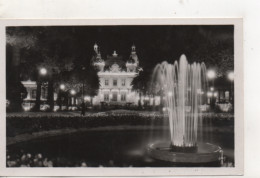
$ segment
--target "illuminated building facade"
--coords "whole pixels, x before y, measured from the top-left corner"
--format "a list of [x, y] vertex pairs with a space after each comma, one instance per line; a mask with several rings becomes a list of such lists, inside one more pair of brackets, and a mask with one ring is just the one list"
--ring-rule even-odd
[[105, 103], [109, 105], [123, 105], [132, 104], [136, 105], [138, 102], [138, 93], [132, 91], [132, 87], [131, 83], [138, 74], [140, 70], [143, 70], [139, 66], [139, 61], [138, 57], [136, 53], [136, 47], [133, 45], [131, 48], [131, 53], [129, 59], [125, 61], [122, 57], [118, 55], [116, 51], [113, 52], [112, 56], [107, 56], [107, 59], [105, 60], [102, 58], [101, 53], [97, 44], [94, 44], [94, 51], [95, 53], [92, 59], [92, 64], [96, 67], [98, 71], [98, 75], [100, 82], [100, 87], [98, 95], [94, 98], [93, 103], [96, 105], [100, 104]]

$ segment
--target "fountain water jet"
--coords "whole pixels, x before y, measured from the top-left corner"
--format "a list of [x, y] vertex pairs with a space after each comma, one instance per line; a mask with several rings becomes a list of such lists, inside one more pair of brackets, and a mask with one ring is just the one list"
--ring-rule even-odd
[[163, 92], [161, 92], [164, 98], [165, 98], [164, 103], [169, 120], [170, 139], [169, 143], [165, 142], [157, 143], [153, 143], [148, 147], [148, 151], [152, 157], [162, 160], [174, 162], [187, 163], [198, 163], [213, 162], [219, 160], [222, 154], [222, 149], [218, 146], [212, 144], [199, 142], [198, 133], [203, 129], [198, 127], [202, 125], [202, 116], [200, 113], [200, 106], [205, 103], [206, 98], [203, 92], [207, 91], [206, 68], [205, 63], [197, 63], [189, 64], [184, 54], [182, 55], [178, 64], [176, 60], [174, 64], [169, 64], [165, 62], [157, 65], [154, 70], [152, 80], [152, 84], [159, 86]]

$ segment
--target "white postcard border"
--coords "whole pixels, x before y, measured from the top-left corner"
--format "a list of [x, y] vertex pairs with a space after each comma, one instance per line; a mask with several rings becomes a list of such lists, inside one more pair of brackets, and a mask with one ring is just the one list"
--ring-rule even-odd
[[[244, 87], [243, 82], [244, 84], [243, 38], [243, 22], [241, 18], [177, 18], [175, 19], [171, 18], [137, 19], [98, 19], [64, 20], [66, 19], [60, 20], [55, 19], [43, 20], [32, 19], [30, 20], [0, 20], [0, 39], [2, 39], [0, 45], [0, 78], [2, 82], [0, 88], [1, 110], [0, 131], [0, 176], [161, 176], [184, 175], [242, 175], [244, 167]], [[6, 115], [5, 111], [6, 99], [5, 94], [6, 88], [5, 77], [6, 73], [5, 68], [5, 59], [6, 61], [5, 50], [6, 43], [5, 36], [5, 26], [68, 26], [79, 25], [77, 26], [90, 25], [228, 25], [234, 25], [234, 54], [235, 70], [235, 119], [235, 168], [229, 168], [222, 167], [218, 168], [175, 168], [177, 167], [169, 168], [6, 168]]]

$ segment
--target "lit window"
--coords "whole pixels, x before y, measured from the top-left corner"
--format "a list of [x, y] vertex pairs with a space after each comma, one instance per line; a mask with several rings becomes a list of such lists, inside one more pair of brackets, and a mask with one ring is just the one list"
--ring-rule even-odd
[[104, 94], [104, 101], [109, 101], [109, 94]]
[[122, 86], [125, 86], [125, 79], [122, 79]]
[[117, 80], [115, 78], [113, 81], [113, 86], [117, 86]]
[[109, 84], [109, 80], [107, 78], [105, 81], [105, 85], [108, 86]]
[[127, 94], [123, 93], [121, 95], [121, 101], [126, 101], [126, 95]]

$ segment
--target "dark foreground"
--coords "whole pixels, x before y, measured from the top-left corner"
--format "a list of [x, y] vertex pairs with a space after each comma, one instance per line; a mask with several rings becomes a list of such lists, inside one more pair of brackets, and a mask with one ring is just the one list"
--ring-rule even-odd
[[[111, 167], [170, 167], [174, 166], [183, 167], [207, 167], [234, 166], [234, 124], [228, 120], [224, 119], [204, 123], [204, 130], [199, 136], [203, 142], [209, 142], [220, 146], [224, 151], [225, 163], [221, 165], [219, 161], [205, 164], [176, 164], [152, 159], [147, 153], [147, 144], [162, 140], [162, 138], [168, 140], [168, 127], [163, 125], [159, 117], [156, 122], [147, 121], [143, 118], [135, 117], [133, 122], [129, 122], [133, 116], [128, 118], [124, 117], [124, 124], [121, 119], [121, 125], [111, 123], [121, 118], [106, 118], [105, 124], [101, 127], [97, 127], [93, 122], [80, 122], [88, 125], [92, 123], [93, 127], [74, 133], [67, 133], [59, 136], [43, 137], [9, 145], [7, 148], [7, 166], [14, 167], [19, 167], [23, 166], [30, 167]], [[38, 121], [31, 125], [35, 127], [31, 131], [29, 127], [29, 133], [33, 131], [40, 132], [44, 130], [43, 125], [39, 128], [41, 122]], [[14, 122], [18, 122], [17, 117], [16, 119], [7, 123], [14, 123], [9, 128], [15, 128]], [[51, 122], [57, 124], [61, 120], [55, 121]], [[11, 133], [10, 136], [14, 137], [15, 133]], [[55, 119], [50, 117], [48, 120]], [[41, 119], [45, 121], [42, 117]]]
[[[47, 159], [52, 162], [52, 166], [57, 167], [81, 167], [85, 162], [87, 166], [92, 167], [104, 166], [105, 167], [127, 167], [131, 166], [136, 167], [152, 167], [185, 166], [220, 166], [219, 163], [202, 164], [198, 165], [194, 164], [174, 164], [166, 162], [154, 160], [147, 155], [146, 152], [147, 145], [154, 140], [159, 139], [153, 136], [160, 134], [156, 131], [152, 134], [154, 139], [149, 139], [151, 135], [148, 131], [133, 131], [135, 130], [127, 131], [116, 131], [110, 130], [108, 131], [94, 131], [70, 134], [60, 136], [38, 139], [12, 145], [8, 147], [8, 152], [15, 157], [19, 157], [26, 153], [30, 153], [33, 157], [40, 153], [42, 154], [42, 160]], [[227, 160], [227, 162], [233, 162], [233, 154], [230, 154], [234, 149], [232, 134], [217, 133], [213, 135], [213, 142], [220, 145], [223, 149]], [[41, 166], [36, 164], [31, 166]]]

